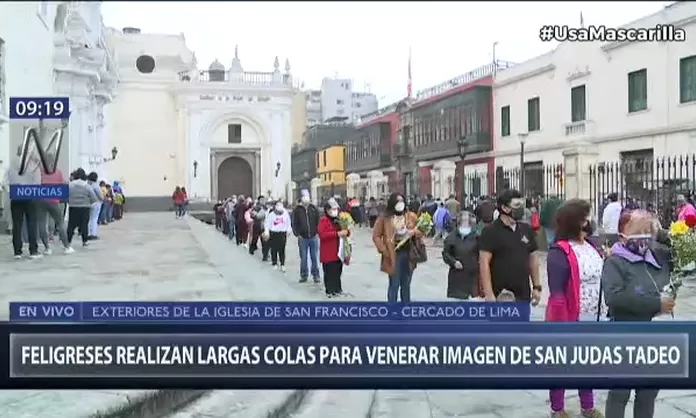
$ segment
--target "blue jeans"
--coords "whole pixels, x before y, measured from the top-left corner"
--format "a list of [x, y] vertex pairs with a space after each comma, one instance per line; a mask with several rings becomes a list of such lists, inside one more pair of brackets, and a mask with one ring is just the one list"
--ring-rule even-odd
[[234, 239], [235, 235], [236, 225], [235, 220], [229, 220], [228, 223], [228, 236], [229, 240], [230, 240]]
[[300, 265], [300, 275], [303, 279], [308, 277], [308, 272], [311, 262], [311, 273], [312, 277], [320, 277], [319, 268], [319, 263], [317, 258], [319, 242], [317, 237], [315, 236], [311, 238], [306, 238], [298, 237], [298, 243], [300, 256], [301, 260]]
[[548, 247], [549, 246], [551, 246], [555, 241], [555, 232], [556, 231], [551, 228], [544, 228], [545, 235]]
[[394, 274], [390, 275], [389, 276], [387, 295], [387, 301], [395, 304], [398, 300], [399, 295], [402, 303], [411, 302], [411, 294], [410, 289], [413, 272], [409, 262], [409, 251], [396, 251], [395, 270]]

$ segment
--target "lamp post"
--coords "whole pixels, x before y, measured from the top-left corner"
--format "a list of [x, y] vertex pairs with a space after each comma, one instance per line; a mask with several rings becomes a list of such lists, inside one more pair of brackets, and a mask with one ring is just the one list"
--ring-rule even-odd
[[193, 177], [196, 178], [197, 176], [198, 161], [194, 160], [193, 163]]
[[524, 162], [525, 146], [528, 135], [528, 133], [518, 133], [518, 137], [520, 144], [520, 193], [524, 196], [526, 196], [525, 189], [525, 177]]
[[461, 165], [461, 175], [462, 181], [460, 201], [464, 199], [465, 190], [465, 168], [464, 161], [467, 155], [468, 141], [465, 136], [461, 136], [457, 141], [458, 149]]

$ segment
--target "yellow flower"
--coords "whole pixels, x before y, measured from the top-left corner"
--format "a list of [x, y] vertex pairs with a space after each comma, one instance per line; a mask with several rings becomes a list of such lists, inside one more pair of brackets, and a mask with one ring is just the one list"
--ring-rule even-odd
[[680, 221], [673, 222], [670, 227], [670, 234], [674, 236], [677, 236], [682, 235], [688, 232], [689, 228], [684, 221], [680, 220]]

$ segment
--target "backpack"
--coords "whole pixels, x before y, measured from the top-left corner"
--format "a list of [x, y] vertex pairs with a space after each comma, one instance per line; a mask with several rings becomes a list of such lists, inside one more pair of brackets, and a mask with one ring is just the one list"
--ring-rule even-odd
[[530, 223], [532, 229], [535, 231], [539, 230], [541, 228], [540, 217], [539, 213], [537, 212], [531, 214]]

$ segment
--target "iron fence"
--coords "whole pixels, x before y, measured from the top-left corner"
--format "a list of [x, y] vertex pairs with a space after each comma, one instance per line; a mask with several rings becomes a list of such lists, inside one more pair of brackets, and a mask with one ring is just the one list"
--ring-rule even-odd
[[323, 185], [318, 187], [317, 190], [318, 197], [320, 201], [325, 201], [330, 198], [334, 198], [339, 197], [345, 199], [354, 196], [347, 196], [347, 186], [344, 184], [331, 184], [329, 185]]
[[595, 164], [589, 168], [589, 181], [590, 200], [600, 219], [609, 194], [616, 193], [623, 205], [632, 207], [645, 209], [658, 215], [663, 226], [667, 226], [673, 219], [676, 197], [681, 194], [689, 198], [693, 198], [696, 187], [696, 154], [682, 156], [673, 156], [615, 162], [606, 162]]
[[524, 179], [522, 179], [522, 173], [519, 167], [508, 169], [501, 167], [497, 167], [495, 179], [496, 192], [511, 188], [520, 190], [526, 198], [542, 198], [553, 197], [565, 199], [564, 174], [564, 169], [562, 164], [528, 163], [524, 165]]
[[[398, 179], [389, 181], [385, 193], [386, 198], [390, 193], [397, 192], [406, 195], [410, 192], [411, 195], [422, 197], [428, 194], [432, 194], [432, 188], [431, 179], [429, 178], [402, 177]], [[407, 189], [407, 182], [409, 186]]]

